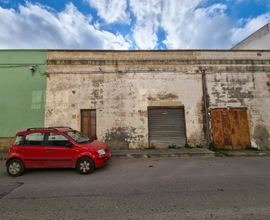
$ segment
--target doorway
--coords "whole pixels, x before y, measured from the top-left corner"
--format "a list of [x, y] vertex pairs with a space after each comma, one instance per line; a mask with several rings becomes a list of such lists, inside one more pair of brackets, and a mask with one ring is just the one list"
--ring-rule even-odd
[[168, 148], [168, 146], [172, 146], [179, 147], [185, 146], [186, 142], [186, 131], [185, 120], [184, 107], [148, 107], [148, 116], [149, 138], [149, 144], [151, 148]]
[[90, 110], [81, 110], [81, 132], [85, 135], [95, 140], [97, 139], [96, 132], [96, 110], [94, 109]]
[[248, 122], [247, 117], [247, 113], [245, 109], [233, 109], [227, 110], [217, 109], [215, 110], [211, 110], [211, 114], [212, 128], [214, 142], [215, 148], [224, 149], [245, 149], [247, 145], [250, 146], [250, 138]]

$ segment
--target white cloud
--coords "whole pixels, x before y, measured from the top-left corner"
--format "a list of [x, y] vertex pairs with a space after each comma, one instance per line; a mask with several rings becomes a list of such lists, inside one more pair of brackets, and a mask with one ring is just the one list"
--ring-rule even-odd
[[148, 0], [130, 0], [130, 7], [136, 18], [136, 22], [133, 28], [133, 37], [137, 46], [141, 49], [153, 49], [157, 48], [158, 42], [158, 38], [157, 34], [159, 28], [163, 29], [165, 33], [165, 39], [163, 42], [167, 47], [169, 49], [230, 49], [234, 43], [237, 43], [270, 21], [268, 13], [251, 20], [244, 20], [248, 23], [242, 28], [235, 28], [235, 23], [226, 15], [227, 6], [224, 4], [214, 4], [207, 7], [199, 7], [204, 0]]
[[110, 23], [117, 22], [130, 24], [130, 22], [129, 13], [126, 13], [127, 4], [126, 0], [83, 0], [89, 3], [91, 7], [93, 7], [97, 9], [98, 15], [99, 16], [104, 19], [107, 23]]
[[1, 31], [0, 36], [0, 48], [15, 49], [32, 49], [36, 48], [41, 49], [116, 49], [127, 49], [131, 46], [129, 41], [119, 34], [115, 35], [109, 32], [99, 30], [90, 24], [92, 17], [90, 16], [84, 16], [71, 2], [66, 6], [65, 10], [57, 14], [49, 11], [47, 7], [43, 7], [40, 5], [34, 5], [27, 2], [25, 6], [19, 6], [19, 13], [12, 9], [4, 9], [0, 7], [0, 21], [1, 19], [0, 28]]
[[[129, 24], [131, 18], [135, 18], [132, 26], [127, 36], [124, 36], [120, 33], [115, 34], [102, 30], [102, 24], [98, 18], [94, 20], [91, 15], [87, 16], [83, 15], [72, 3], [67, 4], [65, 10], [58, 12], [49, 7], [27, 2], [25, 6], [20, 6], [18, 11], [11, 9], [5, 9], [0, 7], [0, 48], [13, 49], [32, 49], [36, 48], [41, 49], [128, 49], [132, 47], [138, 49], [155, 49], [160, 48], [158, 36], [159, 30], [164, 30], [165, 36], [163, 43], [170, 49], [230, 49], [232, 45], [239, 42], [270, 21], [270, 12], [252, 19], [244, 19], [234, 22], [226, 15], [227, 6], [224, 4], [216, 4], [206, 7], [202, 7], [202, 3], [208, 0], [106, 0], [83, 0], [89, 2], [93, 7], [97, 8], [99, 16], [105, 19], [107, 24], [115, 22]], [[132, 44], [128, 36], [132, 37], [134, 41]], [[127, 30], [125, 24], [123, 31]]]
[[[159, 26], [159, 18], [161, 14], [161, 9], [162, 1], [150, 0], [129, 0], [130, 7], [131, 11], [136, 17], [136, 21], [135, 25], [131, 28], [133, 33], [133, 37], [137, 45], [141, 49], [152, 49], [156, 47], [158, 39], [157, 33]], [[98, 16], [102, 18], [108, 23], [118, 22], [119, 23], [126, 23], [130, 24], [131, 20], [130, 15], [127, 11], [127, 0], [85, 0], [93, 7], [97, 9]]]
[[160, 24], [159, 23], [159, 18], [161, 14], [162, 3], [161, 1], [141, 0], [130, 0], [130, 6], [132, 11], [136, 17], [137, 20], [133, 31], [133, 37], [138, 47], [142, 49], [154, 49], [157, 45], [158, 38], [157, 33]]
[[226, 6], [222, 4], [216, 4], [206, 8], [196, 8], [200, 1], [193, 1], [185, 0], [183, 5], [177, 4], [176, 1], [171, 1], [166, 3], [163, 11], [161, 27], [166, 31], [167, 35], [164, 41], [168, 48], [173, 49], [221, 49], [230, 47], [231, 43], [230, 38], [231, 33], [230, 32], [230, 22], [229, 18], [225, 14]]
[[168, 1], [160, 0], [130, 0], [130, 6], [132, 11], [136, 17], [137, 21], [133, 30], [133, 36], [137, 46], [141, 49], [153, 49], [157, 46], [158, 40], [157, 32], [160, 27], [165, 31], [166, 39], [163, 41], [169, 49], [208, 49], [227, 48], [231, 46], [230, 35], [230, 19], [225, 15], [226, 5], [222, 4], [215, 4], [206, 8], [197, 8], [202, 1], [203, 0], [192, 0], [194, 1], [186, 0], [172, 0]]

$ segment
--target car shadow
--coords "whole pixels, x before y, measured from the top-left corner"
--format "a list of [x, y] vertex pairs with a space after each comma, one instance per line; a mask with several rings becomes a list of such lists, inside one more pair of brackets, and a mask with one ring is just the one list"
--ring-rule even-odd
[[[36, 173], [46, 173], [57, 174], [61, 173], [62, 174], [66, 174], [71, 175], [69, 174], [81, 175], [77, 172], [76, 168], [29, 168], [28, 167], [22, 175], [22, 176], [31, 174]], [[104, 166], [97, 168], [95, 168], [93, 172], [90, 174], [85, 174], [88, 175], [94, 175], [96, 173], [101, 173], [108, 170], [108, 164], [105, 164]]]

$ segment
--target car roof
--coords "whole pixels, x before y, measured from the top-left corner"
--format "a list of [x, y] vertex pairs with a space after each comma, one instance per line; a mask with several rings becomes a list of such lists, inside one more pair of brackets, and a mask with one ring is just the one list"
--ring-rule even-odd
[[31, 133], [40, 132], [48, 132], [52, 131], [57, 132], [62, 132], [71, 131], [75, 130], [69, 127], [45, 127], [43, 128], [29, 128], [25, 131], [18, 132], [17, 135], [22, 135]]

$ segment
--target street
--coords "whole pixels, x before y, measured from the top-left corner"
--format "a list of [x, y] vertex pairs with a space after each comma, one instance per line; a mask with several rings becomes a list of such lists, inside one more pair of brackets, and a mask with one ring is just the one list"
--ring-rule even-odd
[[125, 159], [113, 159], [105, 166], [95, 170], [91, 175], [79, 175], [75, 169], [35, 169], [27, 170], [22, 176], [15, 178], [10, 177], [6, 172], [4, 160], [0, 162], [0, 219], [269, 219], [270, 213], [270, 157], [199, 157], [195, 158]]

